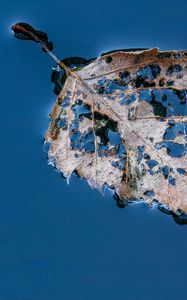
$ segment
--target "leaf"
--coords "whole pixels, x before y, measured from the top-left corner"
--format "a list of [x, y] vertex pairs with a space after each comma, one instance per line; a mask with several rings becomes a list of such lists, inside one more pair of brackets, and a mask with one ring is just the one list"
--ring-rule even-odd
[[101, 190], [106, 186], [114, 190], [120, 197], [126, 201], [138, 199], [143, 200], [149, 204], [156, 200], [166, 205], [175, 213], [180, 209], [187, 214], [187, 117], [186, 113], [187, 89], [187, 57], [184, 51], [160, 51], [156, 49], [148, 49], [150, 50], [130, 52], [118, 51], [101, 56], [87, 65], [73, 69], [67, 68], [65, 83], [57, 99], [51, 114], [51, 122], [46, 135], [46, 142], [50, 142], [50, 148], [48, 154], [50, 162], [68, 178], [76, 170], [79, 175], [87, 179], [91, 187]]

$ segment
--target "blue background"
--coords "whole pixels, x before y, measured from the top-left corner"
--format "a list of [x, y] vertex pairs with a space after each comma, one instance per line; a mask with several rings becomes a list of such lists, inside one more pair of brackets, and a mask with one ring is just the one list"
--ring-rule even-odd
[[55, 46], [55, 52], [59, 58], [78, 56], [92, 58], [109, 49], [139, 47], [159, 47], [163, 49], [187, 49], [187, 33], [186, 18], [187, 4], [186, 0], [155, 1], [105, 0], [27, 1], [1, 1], [0, 36], [0, 61], [1, 71], [0, 80], [1, 84], [0, 95], [1, 160], [0, 199], [0, 300], [70, 300], [173, 299], [186, 299], [187, 287], [187, 226], [179, 226], [168, 216], [161, 213], [156, 209], [149, 209], [143, 204], [133, 204], [124, 209], [117, 208], [111, 194], [107, 192], [105, 196], [90, 188], [84, 180], [73, 177], [68, 185], [53, 168], [47, 165], [46, 154], [43, 150], [42, 141], [49, 122], [48, 115], [56, 98], [50, 80], [52, 61], [35, 43], [13, 39], [10, 29], [11, 25], [20, 21], [28, 22], [35, 27], [48, 33]]

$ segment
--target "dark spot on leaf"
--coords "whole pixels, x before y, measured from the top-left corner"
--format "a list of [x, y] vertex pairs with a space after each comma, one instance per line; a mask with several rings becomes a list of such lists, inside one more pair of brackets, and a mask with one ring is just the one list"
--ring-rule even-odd
[[178, 53], [174, 54], [174, 56], [175, 59], [180, 59], [182, 55], [180, 54], [182, 53]]
[[159, 80], [159, 84], [161, 87], [164, 86], [165, 82], [164, 78], [162, 78]]
[[154, 191], [152, 190], [147, 190], [149, 191], [145, 191], [144, 194], [145, 195], [149, 197], [151, 197], [155, 195]]
[[140, 162], [141, 161], [143, 156], [144, 148], [143, 146], [138, 146], [138, 162]]
[[160, 53], [156, 56], [160, 59], [169, 59], [171, 57], [171, 53], [167, 52], [162, 52]]
[[111, 58], [113, 57], [109, 56], [105, 59], [106, 63], [111, 63], [113, 59]]
[[174, 81], [170, 79], [166, 82], [167, 87], [168, 86], [172, 86], [174, 83]]
[[168, 183], [172, 185], [176, 185], [176, 182], [175, 178], [174, 178], [171, 176], [169, 176], [168, 179]]
[[55, 124], [58, 128], [62, 128], [63, 130], [67, 129], [67, 118], [61, 118], [63, 119], [59, 118], [55, 120]]
[[172, 75], [173, 73], [177, 73], [181, 71], [182, 69], [182, 67], [180, 65], [176, 64], [174, 65], [172, 65], [168, 67], [167, 71], [167, 75]]
[[149, 160], [150, 159], [150, 155], [146, 153], [144, 155], [144, 159]]
[[103, 87], [99, 87], [97, 91], [99, 95], [100, 94], [103, 94], [105, 92], [105, 88]]
[[146, 161], [146, 163], [149, 167], [151, 169], [158, 165], [158, 162], [154, 160], [150, 160]]
[[169, 172], [169, 168], [166, 164], [163, 168], [163, 174], [166, 180], [168, 178]]
[[81, 106], [83, 102], [82, 100], [78, 99], [76, 101], [75, 99], [75, 104], [79, 106]]
[[124, 72], [119, 72], [119, 76], [121, 80], [122, 80], [126, 79], [130, 77], [130, 73], [127, 71], [122, 71]]
[[172, 120], [172, 119], [168, 121], [168, 126], [169, 124], [171, 128], [172, 127], [175, 125], [175, 120]]
[[185, 169], [181, 168], [177, 168], [177, 172], [182, 175], [187, 175], [187, 171]]

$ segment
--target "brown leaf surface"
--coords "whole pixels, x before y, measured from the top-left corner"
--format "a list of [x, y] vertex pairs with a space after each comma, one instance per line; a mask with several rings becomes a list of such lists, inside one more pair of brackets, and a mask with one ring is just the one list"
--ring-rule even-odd
[[49, 159], [68, 178], [76, 169], [80, 176], [85, 177], [91, 186], [101, 190], [105, 186], [115, 189], [116, 193], [126, 200], [133, 199], [140, 199], [150, 203], [155, 199], [169, 206], [175, 212], [178, 208], [187, 213], [187, 147], [186, 143], [187, 117], [186, 111], [187, 91], [187, 57], [184, 51], [170, 51], [160, 52], [157, 48], [144, 51], [128, 52], [118, 51], [100, 57], [84, 67], [71, 70], [68, 75], [62, 90], [57, 99], [51, 114], [51, 122], [46, 137], [46, 142], [50, 142]]

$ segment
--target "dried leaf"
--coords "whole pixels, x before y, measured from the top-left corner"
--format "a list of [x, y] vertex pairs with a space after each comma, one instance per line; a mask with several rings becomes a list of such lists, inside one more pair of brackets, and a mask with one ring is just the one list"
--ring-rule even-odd
[[75, 169], [81, 177], [85, 177], [91, 186], [100, 190], [106, 186], [112, 189], [126, 201], [138, 199], [143, 200], [149, 204], [156, 200], [167, 205], [174, 213], [179, 209], [187, 214], [187, 109], [187, 57], [184, 51], [160, 51], [156, 48], [143, 51], [129, 52], [119, 51], [101, 56], [85, 66], [68, 70], [63, 88], [58, 96], [51, 115], [51, 122], [46, 137], [46, 142], [50, 142], [50, 148], [48, 154], [50, 162], [68, 178]]

